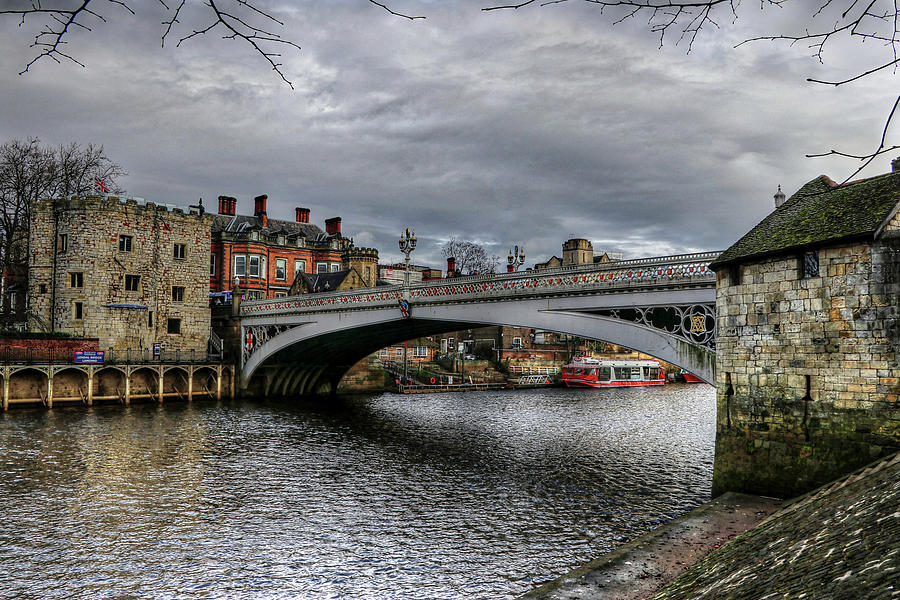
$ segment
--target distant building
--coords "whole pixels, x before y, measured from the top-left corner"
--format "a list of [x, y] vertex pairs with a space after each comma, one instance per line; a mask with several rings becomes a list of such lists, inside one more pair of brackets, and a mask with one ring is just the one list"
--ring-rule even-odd
[[592, 244], [589, 240], [578, 238], [573, 238], [564, 242], [562, 246], [562, 258], [554, 256], [542, 263], [535, 263], [534, 270], [542, 270], [570, 266], [586, 265], [622, 260], [622, 253], [602, 252], [595, 255]]
[[341, 256], [341, 267], [339, 271], [324, 273], [298, 273], [296, 278], [289, 291], [290, 295], [336, 291], [342, 291], [368, 287], [375, 287], [377, 282], [375, 278], [378, 269], [378, 251], [372, 248], [357, 248], [351, 244], [344, 251]]
[[[401, 284], [405, 283], [406, 266], [405, 263], [395, 263], [388, 265], [378, 265], [378, 279], [384, 283], [393, 284]], [[428, 280], [441, 278], [441, 270], [426, 266], [410, 264], [409, 269], [409, 284], [421, 283]]]
[[255, 197], [253, 215], [236, 215], [237, 199], [220, 195], [218, 212], [212, 223], [211, 253], [208, 266], [210, 292], [233, 290], [238, 280], [248, 299], [269, 298], [287, 296], [298, 274], [327, 274], [343, 271], [342, 256], [352, 242], [341, 234], [341, 217], [326, 219], [324, 231], [309, 222], [310, 209], [296, 207], [294, 221], [269, 218], [267, 214], [267, 195]]
[[717, 274], [717, 325], [716, 376], [718, 412], [714, 493], [733, 490], [791, 498], [900, 448], [900, 366], [900, 161], [895, 161], [892, 173], [839, 185], [824, 175], [808, 182], [788, 199], [779, 189], [775, 196], [775, 210], [709, 265]]
[[98, 337], [101, 349], [149, 349], [157, 342], [162, 349], [206, 351], [210, 335], [209, 285], [208, 279], [211, 215], [205, 214], [199, 205], [185, 209], [133, 199], [90, 196], [85, 198], [45, 199], [31, 205], [28, 275], [29, 301], [29, 330], [63, 332], [82, 337]]

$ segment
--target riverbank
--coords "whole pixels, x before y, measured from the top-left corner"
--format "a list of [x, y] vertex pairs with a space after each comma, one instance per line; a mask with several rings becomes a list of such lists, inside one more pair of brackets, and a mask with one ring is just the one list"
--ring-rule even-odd
[[781, 500], [741, 494], [727, 493], [687, 513], [579, 568], [522, 596], [521, 600], [550, 600], [589, 599], [642, 600], [674, 580], [693, 564], [738, 535], [756, 526], [766, 517], [776, 511], [781, 504]]
[[[900, 597], [900, 511], [900, 452], [778, 507], [777, 500], [728, 493], [647, 535], [521, 597], [530, 599], [665, 600], [732, 598], [809, 598], [884, 599]], [[735, 537], [735, 529], [743, 527], [745, 532]], [[773, 509], [767, 513], [764, 506], [770, 503]]]

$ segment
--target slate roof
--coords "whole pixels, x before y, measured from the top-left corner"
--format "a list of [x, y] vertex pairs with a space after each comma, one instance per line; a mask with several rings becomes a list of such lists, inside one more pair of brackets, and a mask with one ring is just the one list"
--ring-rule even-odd
[[238, 233], [256, 228], [264, 235], [276, 235], [280, 233], [286, 236], [301, 236], [308, 240], [325, 239], [330, 237], [317, 226], [313, 224], [269, 218], [267, 227], [262, 227], [260, 219], [252, 215], [226, 215], [216, 214], [211, 229], [213, 233], [221, 232], [230, 233]]
[[308, 288], [311, 293], [337, 290], [340, 285], [349, 274], [351, 270], [343, 270], [343, 271], [324, 273], [304, 273], [301, 275], [305, 278]]
[[807, 183], [779, 207], [718, 257], [709, 267], [715, 270], [730, 263], [807, 248], [812, 248], [855, 239], [873, 238], [885, 222], [896, 212], [900, 198], [900, 171], [840, 185], [823, 175]]

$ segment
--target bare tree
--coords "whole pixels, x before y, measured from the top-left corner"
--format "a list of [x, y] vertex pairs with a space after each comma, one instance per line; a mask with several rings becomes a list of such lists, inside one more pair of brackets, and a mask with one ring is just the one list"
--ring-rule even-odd
[[454, 257], [457, 271], [467, 274], [479, 274], [494, 273], [500, 262], [500, 256], [489, 256], [481, 245], [472, 242], [462, 241], [452, 236], [442, 247], [442, 257], [447, 258]]
[[[290, 47], [300, 51], [299, 44], [282, 37], [270, 28], [285, 26], [283, 22], [275, 17], [273, 13], [260, 8], [260, 3], [250, 0], [158, 0], [162, 21], [161, 45], [165, 45], [170, 36], [177, 37], [176, 47], [188, 40], [212, 32], [221, 33], [224, 39], [243, 41], [257, 54], [263, 58], [285, 83], [294, 88], [282, 70], [279, 48]], [[31, 0], [27, 2], [19, 0], [20, 8], [0, 10], [0, 16], [17, 16], [21, 27], [34, 18], [41, 23], [31, 46], [38, 52], [19, 74], [26, 73], [39, 59], [48, 58], [56, 62], [70, 61], [81, 66], [85, 66], [65, 49], [70, 32], [78, 28], [89, 31], [98, 24], [107, 24], [109, 11], [122, 11], [135, 15], [132, 0]], [[203, 25], [193, 28], [185, 28], [182, 19], [187, 20], [186, 13], [194, 7], [203, 15]], [[425, 18], [396, 12], [387, 5], [375, 0], [367, 0], [371, 4], [380, 7], [393, 15], [413, 20]]]
[[65, 196], [75, 194], [84, 195], [94, 190], [96, 181], [101, 181], [111, 192], [121, 192], [116, 179], [126, 174], [121, 167], [107, 157], [102, 146], [70, 144], [54, 148], [43, 146], [37, 137], [26, 140], [13, 140], [0, 145], [0, 271], [5, 272], [14, 264], [24, 261], [26, 257], [29, 205], [41, 198]]
[[[796, 33], [769, 33], [750, 38], [737, 45], [763, 41], [782, 41], [792, 45], [806, 45], [815, 60], [823, 64], [825, 52], [836, 40], [843, 38], [862, 43], [874, 43], [882, 48], [885, 57], [875, 64], [863, 64], [853, 76], [834, 80], [807, 78], [810, 82], [833, 86], [845, 85], [888, 69], [896, 70], [900, 60], [900, 6], [897, 0], [818, 0], [810, 4], [810, 17], [807, 27]], [[631, 19], [644, 18], [651, 32], [658, 34], [661, 47], [670, 31], [678, 35], [676, 43], [687, 41], [688, 52], [703, 28], [718, 28], [723, 20], [737, 20], [740, 10], [746, 10], [745, 4], [771, 10], [786, 7], [792, 0], [760, 0], [756, 3], [743, 3], [737, 0], [581, 0], [598, 6], [600, 11], [610, 11], [613, 25]], [[869, 153], [852, 153], [835, 150], [806, 155], [810, 157], [838, 155], [862, 161], [860, 167], [844, 181], [851, 179], [879, 156], [900, 149], [900, 145], [889, 144], [886, 139], [900, 99], [899, 95], [885, 121], [878, 146]], [[541, 6], [566, 3], [570, 0], [524, 0], [518, 3], [484, 7], [485, 11], [522, 8], [534, 4]]]

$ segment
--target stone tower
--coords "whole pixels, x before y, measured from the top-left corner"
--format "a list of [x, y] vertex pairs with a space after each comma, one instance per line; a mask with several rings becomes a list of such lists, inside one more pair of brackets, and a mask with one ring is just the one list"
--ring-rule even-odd
[[591, 242], [585, 239], [577, 238], [572, 238], [563, 243], [563, 253], [562, 266], [593, 264], [593, 248]]
[[366, 287], [375, 287], [378, 274], [378, 251], [374, 248], [360, 248], [356, 247], [351, 244], [342, 255], [342, 270], [355, 269], [359, 274], [363, 280]]

